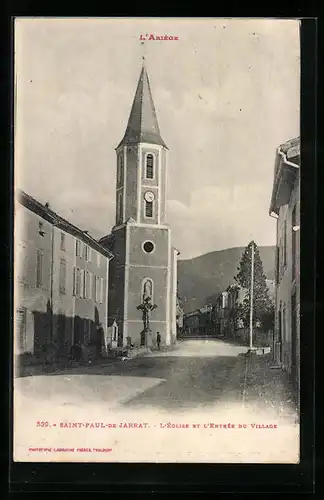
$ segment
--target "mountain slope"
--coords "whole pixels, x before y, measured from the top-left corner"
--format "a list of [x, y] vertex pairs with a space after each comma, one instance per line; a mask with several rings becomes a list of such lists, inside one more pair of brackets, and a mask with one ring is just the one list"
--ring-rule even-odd
[[[238, 247], [209, 253], [192, 259], [183, 260], [179, 260], [178, 265], [178, 272], [179, 294], [182, 300], [185, 312], [189, 312], [206, 304], [206, 300], [213, 299], [220, 293], [225, 290], [232, 281], [237, 272], [237, 267], [241, 258], [244, 248]], [[267, 279], [273, 280], [275, 269], [275, 246], [265, 246], [259, 248], [261, 259], [263, 263], [264, 272]]]

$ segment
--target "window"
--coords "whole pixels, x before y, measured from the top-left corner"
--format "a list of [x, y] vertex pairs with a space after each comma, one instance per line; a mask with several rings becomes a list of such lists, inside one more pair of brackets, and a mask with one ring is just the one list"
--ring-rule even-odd
[[87, 279], [88, 283], [87, 288], [87, 297], [89, 300], [93, 300], [93, 274], [89, 271], [87, 271], [88, 277]]
[[121, 223], [123, 219], [123, 193], [122, 191], [118, 191], [117, 198], [117, 224]]
[[284, 263], [283, 265], [284, 259], [283, 254], [284, 250], [282, 237], [281, 239], [280, 237], [279, 244], [279, 251], [280, 257], [279, 261], [280, 275], [282, 274], [283, 270], [283, 269]]
[[84, 278], [84, 298], [88, 299], [89, 297], [89, 271], [85, 271]]
[[23, 307], [16, 310], [16, 333], [17, 337], [19, 340], [19, 344], [20, 350], [24, 352], [25, 351], [27, 350], [27, 337], [26, 333], [27, 327], [26, 329], [27, 323], [27, 309]]
[[276, 276], [276, 283], [279, 283], [279, 267], [280, 263], [279, 261], [280, 259], [279, 246], [276, 246]]
[[75, 242], [75, 252], [76, 256], [80, 256], [80, 252], [81, 254], [80, 249], [81, 251], [80, 245], [80, 241], [76, 239]]
[[296, 237], [297, 239], [296, 231], [293, 229], [295, 228], [297, 219], [296, 218], [296, 206], [295, 204], [292, 214], [292, 279], [294, 280], [296, 276]]
[[98, 251], [97, 253], [97, 267], [100, 267], [101, 263], [101, 255]]
[[153, 154], [147, 154], [146, 159], [146, 178], [149, 179], [153, 179], [154, 175], [154, 159]]
[[83, 298], [84, 298], [85, 294], [85, 271], [82, 269], [80, 269], [80, 297]]
[[153, 202], [151, 202], [145, 201], [145, 217], [150, 218], [154, 217], [153, 216]]
[[100, 278], [100, 303], [104, 303], [104, 279], [102, 278]]
[[43, 284], [43, 252], [39, 250], [37, 250], [36, 263], [36, 287], [41, 287]]
[[84, 259], [88, 262], [91, 262], [91, 249], [87, 244], [83, 243], [83, 248], [82, 255]]
[[88, 290], [89, 292], [88, 296], [89, 300], [93, 300], [93, 275], [90, 271], [89, 274], [89, 286]]
[[66, 292], [66, 263], [65, 259], [60, 259], [59, 279], [59, 292], [63, 294], [67, 293]]
[[100, 278], [96, 276], [95, 279], [95, 302], [99, 303], [100, 301]]
[[62, 231], [61, 233], [60, 242], [60, 249], [63, 251], [65, 251], [65, 235]]
[[76, 268], [76, 296], [80, 296], [80, 269]]
[[287, 222], [285, 219], [283, 230], [283, 240], [282, 259], [282, 265], [285, 266], [287, 265]]
[[39, 232], [40, 236], [44, 237], [43, 236], [45, 235], [44, 226], [42, 221], [39, 221]]
[[143, 246], [143, 248], [146, 253], [150, 253], [153, 252], [154, 248], [154, 246], [153, 242], [149, 241], [146, 241]]
[[87, 282], [86, 284], [87, 278], [87, 272], [85, 271], [83, 271], [83, 294], [82, 296], [83, 298], [87, 298]]
[[121, 153], [118, 157], [117, 172], [117, 184], [119, 185], [123, 183], [124, 171], [124, 159], [122, 154]]
[[73, 296], [76, 296], [76, 289], [77, 291], [76, 282], [76, 275], [77, 271], [75, 267], [73, 267]]
[[286, 341], [287, 340], [286, 335], [286, 310], [285, 305], [283, 305], [282, 310], [282, 336], [284, 341]]
[[98, 277], [94, 275], [93, 276], [93, 300], [94, 302], [98, 302], [99, 289], [98, 282]]

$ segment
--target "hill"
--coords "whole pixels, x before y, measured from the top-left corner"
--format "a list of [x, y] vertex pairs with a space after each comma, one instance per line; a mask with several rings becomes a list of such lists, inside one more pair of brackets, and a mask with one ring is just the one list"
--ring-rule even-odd
[[[185, 313], [204, 306], [207, 300], [214, 302], [215, 297], [225, 290], [232, 281], [237, 272], [237, 267], [241, 258], [244, 248], [238, 247], [212, 252], [190, 259], [178, 261], [178, 272], [179, 294], [182, 300]], [[273, 280], [275, 272], [275, 246], [261, 246], [259, 249], [266, 279]]]

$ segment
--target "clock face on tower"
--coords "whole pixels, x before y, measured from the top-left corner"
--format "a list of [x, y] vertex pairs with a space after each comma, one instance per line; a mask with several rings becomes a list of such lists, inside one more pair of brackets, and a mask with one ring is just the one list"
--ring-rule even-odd
[[155, 197], [153, 192], [149, 191], [147, 191], [144, 196], [145, 200], [148, 202], [153, 202]]

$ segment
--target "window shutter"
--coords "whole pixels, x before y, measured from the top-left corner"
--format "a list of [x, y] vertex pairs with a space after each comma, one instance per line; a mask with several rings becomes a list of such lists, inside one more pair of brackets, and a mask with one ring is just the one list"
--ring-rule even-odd
[[88, 299], [91, 300], [93, 299], [93, 275], [90, 271], [89, 273], [89, 277], [88, 294]]
[[102, 278], [100, 278], [100, 302], [103, 303], [104, 301], [104, 279]]
[[76, 296], [76, 269], [77, 268], [73, 267], [73, 296]]
[[41, 287], [43, 284], [43, 253], [39, 250], [37, 250], [36, 263], [36, 285], [37, 287]]
[[59, 290], [61, 293], [65, 293], [66, 289], [66, 263], [65, 259], [61, 259], [60, 262], [59, 284]]
[[80, 269], [80, 297], [83, 298], [84, 294], [84, 270], [82, 269]]
[[77, 268], [76, 271], [76, 296], [80, 296], [80, 269]]
[[61, 242], [60, 249], [64, 251], [65, 249], [65, 235], [62, 231], [61, 234]]

